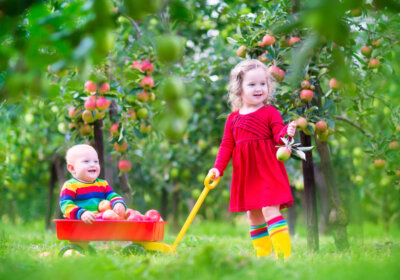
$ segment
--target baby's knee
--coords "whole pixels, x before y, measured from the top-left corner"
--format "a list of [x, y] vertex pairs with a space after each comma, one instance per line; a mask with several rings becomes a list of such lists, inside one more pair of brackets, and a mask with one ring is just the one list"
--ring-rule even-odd
[[271, 219], [280, 215], [281, 215], [279, 205], [277, 206], [268, 206], [263, 208], [262, 211], [262, 212], [264, 216], [267, 221]]

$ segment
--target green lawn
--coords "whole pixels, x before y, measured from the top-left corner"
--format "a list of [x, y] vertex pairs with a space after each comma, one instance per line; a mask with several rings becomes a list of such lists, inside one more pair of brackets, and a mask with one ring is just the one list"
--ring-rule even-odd
[[[400, 271], [400, 235], [397, 229], [385, 234], [375, 225], [364, 225], [364, 241], [359, 236], [359, 229], [349, 227], [349, 235], [352, 246], [350, 251], [342, 253], [335, 252], [332, 237], [323, 235], [320, 239], [320, 252], [312, 254], [307, 252], [305, 230], [300, 228], [298, 236], [292, 238], [293, 257], [287, 262], [276, 261], [272, 258], [258, 259], [253, 254], [246, 223], [240, 219], [224, 222], [195, 222], [189, 229], [188, 233], [178, 248], [177, 253], [173, 255], [157, 254], [148, 254], [144, 256], [124, 256], [121, 252], [125, 242], [97, 242], [93, 244], [97, 251], [97, 255], [89, 256], [58, 257], [57, 254], [66, 242], [57, 240], [55, 232], [46, 232], [42, 223], [15, 226], [5, 223], [0, 224], [0, 280], [40, 279], [160, 279], [303, 279], [399, 279]], [[167, 229], [164, 242], [172, 245], [177, 233], [169, 233]], [[42, 252], [49, 252], [50, 256], [40, 257]]]

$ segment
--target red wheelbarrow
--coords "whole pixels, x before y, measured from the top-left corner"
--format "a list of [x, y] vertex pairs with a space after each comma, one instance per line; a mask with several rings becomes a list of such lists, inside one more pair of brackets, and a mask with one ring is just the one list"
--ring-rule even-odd
[[101, 220], [95, 221], [91, 224], [87, 224], [80, 220], [73, 220], [57, 219], [53, 220], [56, 225], [57, 238], [60, 240], [66, 240], [70, 242], [60, 250], [59, 255], [63, 256], [66, 251], [70, 249], [75, 250], [81, 253], [87, 252], [91, 253], [95, 253], [95, 249], [88, 244], [92, 241], [129, 241], [133, 242], [124, 248], [123, 252], [129, 254], [142, 254], [148, 251], [156, 251], [164, 253], [174, 253], [178, 244], [182, 239], [208, 193], [212, 189], [217, 186], [220, 178], [210, 183], [212, 179], [211, 176], [207, 176], [204, 181], [204, 188], [177, 237], [173, 245], [171, 245], [161, 242], [164, 237], [164, 230], [167, 222], [158, 222], [142, 221], [138, 222], [128, 221], [105, 221]]

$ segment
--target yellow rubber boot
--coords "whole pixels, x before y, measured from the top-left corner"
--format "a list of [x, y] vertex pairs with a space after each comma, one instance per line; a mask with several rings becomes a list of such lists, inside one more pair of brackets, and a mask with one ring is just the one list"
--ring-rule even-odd
[[252, 241], [256, 254], [257, 257], [263, 257], [270, 256], [272, 252], [272, 247], [271, 238], [268, 236], [263, 236], [263, 237], [252, 239]]
[[291, 256], [291, 247], [289, 234], [288, 230], [288, 226], [286, 220], [282, 216], [278, 216], [268, 221], [268, 229], [274, 251], [275, 251], [275, 258], [279, 259], [283, 257], [285, 260]]
[[250, 233], [253, 245], [254, 246], [257, 257], [263, 257], [271, 255], [272, 250], [272, 246], [270, 236], [269, 238], [267, 225], [265, 222], [264, 224], [257, 226], [250, 226]]

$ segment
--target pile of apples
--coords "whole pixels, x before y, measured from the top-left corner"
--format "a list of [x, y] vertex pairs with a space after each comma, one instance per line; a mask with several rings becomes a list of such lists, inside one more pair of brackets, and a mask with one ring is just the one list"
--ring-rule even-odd
[[111, 202], [107, 200], [103, 200], [99, 203], [98, 210], [99, 212], [95, 216], [95, 220], [122, 220], [138, 222], [143, 222], [141, 221], [150, 222], [162, 222], [163, 220], [158, 211], [153, 209], [149, 210], [143, 215], [139, 211], [128, 208], [125, 212], [125, 216], [122, 217], [113, 211], [111, 206]]

